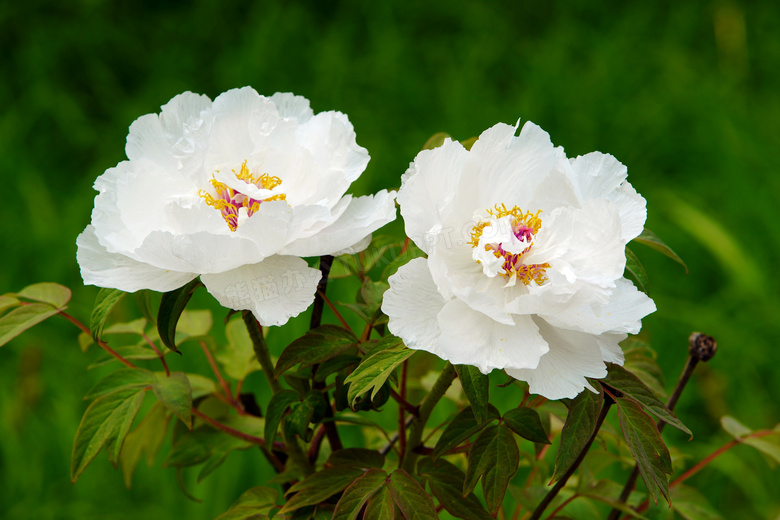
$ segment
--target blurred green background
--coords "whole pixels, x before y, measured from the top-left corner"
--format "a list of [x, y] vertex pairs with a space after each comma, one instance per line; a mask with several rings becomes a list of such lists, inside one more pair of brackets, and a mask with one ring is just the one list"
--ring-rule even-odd
[[[691, 272], [639, 245], [634, 248], [647, 267], [658, 311], [644, 321], [643, 332], [657, 350], [671, 388], [685, 360], [688, 334], [697, 329], [716, 336], [721, 350], [713, 361], [699, 369], [679, 405], [679, 415], [695, 433], [693, 441], [668, 430], [667, 439], [698, 460], [728, 440], [717, 420], [729, 412], [755, 430], [780, 423], [778, 287], [780, 167], [780, 4], [774, 1], [604, 2], [478, 2], [458, 0], [418, 2], [300, 1], [275, 2], [30, 0], [0, 3], [0, 172], [4, 197], [0, 209], [0, 294], [40, 281], [55, 281], [75, 288], [71, 312], [86, 321], [97, 289], [82, 286], [75, 258], [75, 237], [89, 222], [96, 176], [123, 159], [128, 124], [186, 89], [213, 97], [230, 88], [250, 85], [265, 95], [287, 90], [310, 98], [314, 111], [339, 110], [348, 114], [373, 160], [352, 191], [360, 195], [399, 185], [402, 174], [429, 135], [443, 130], [463, 140], [500, 121], [532, 120], [573, 156], [596, 150], [611, 153], [628, 166], [630, 182], [648, 199], [648, 225], [687, 261]], [[247, 487], [263, 483], [259, 454], [235, 455], [204, 484], [190, 486], [203, 504], [188, 502], [178, 490], [174, 471], [140, 466], [131, 492], [124, 489], [120, 475], [100, 456], [75, 486], [68, 477], [71, 442], [86, 404], [80, 399], [99, 375], [85, 370], [88, 360], [78, 349], [75, 329], [62, 320], [52, 321], [0, 349], [0, 516], [7, 519], [104, 518], [214, 518]], [[762, 519], [780, 516], [780, 478], [760, 455], [740, 445], [691, 480], [727, 518]]]

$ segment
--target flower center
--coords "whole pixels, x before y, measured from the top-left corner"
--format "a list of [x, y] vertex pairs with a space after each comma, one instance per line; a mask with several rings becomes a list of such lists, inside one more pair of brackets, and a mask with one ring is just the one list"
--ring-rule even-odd
[[[199, 190], [199, 196], [205, 200], [206, 204], [218, 210], [232, 232], [236, 231], [238, 225], [239, 209], [246, 208], [247, 217], [251, 217], [259, 208], [262, 203], [275, 200], [286, 200], [286, 193], [268, 194], [267, 198], [259, 195], [255, 198], [250, 194], [243, 193], [236, 188], [219, 181], [212, 175], [210, 182], [214, 189], [215, 195], [203, 190]], [[245, 159], [238, 173], [231, 169], [234, 178], [245, 183], [246, 187], [245, 191], [249, 191], [253, 186], [259, 190], [271, 190], [282, 183], [280, 178], [263, 173], [256, 177], [249, 170]], [[214, 173], [219, 174], [219, 169]]]
[[541, 227], [540, 210], [535, 213], [522, 211], [517, 205], [508, 210], [505, 204], [497, 204], [487, 211], [489, 218], [475, 225], [471, 230], [469, 243], [472, 247], [472, 257], [481, 264], [486, 275], [493, 277], [499, 274], [508, 280], [506, 286], [513, 286], [518, 280], [527, 286], [532, 282], [540, 285], [547, 281], [545, 270], [551, 266], [547, 263], [539, 264], [525, 264], [522, 257], [532, 248], [533, 239]]

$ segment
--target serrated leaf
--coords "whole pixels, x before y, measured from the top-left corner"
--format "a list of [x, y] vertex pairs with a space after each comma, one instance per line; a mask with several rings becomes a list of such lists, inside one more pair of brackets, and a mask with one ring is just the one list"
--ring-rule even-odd
[[499, 418], [500, 416], [498, 411], [493, 405], [488, 404], [488, 417], [486, 421], [481, 423], [477, 421], [470, 406], [465, 408], [455, 416], [455, 417], [447, 426], [435, 445], [432, 456], [434, 460], [438, 459], [441, 455], [454, 448], [467, 439], [481, 430], [486, 426], [488, 421]]
[[471, 405], [474, 414], [477, 421], [481, 423], [486, 421], [488, 417], [489, 385], [489, 378], [476, 367], [469, 365], [454, 365], [462, 387]]
[[97, 399], [87, 408], [77, 431], [73, 446], [71, 461], [71, 481], [75, 482], [87, 466], [94, 458], [104, 445], [108, 445], [109, 459], [112, 463], [117, 464], [122, 445], [135, 417], [143, 402], [145, 391], [141, 389], [129, 388], [103, 396]]
[[120, 460], [125, 486], [130, 490], [133, 475], [141, 456], [145, 455], [147, 464], [151, 466], [167, 434], [170, 414], [163, 405], [158, 402], [153, 405], [136, 428], [127, 435], [120, 454]]
[[668, 479], [672, 473], [671, 458], [669, 452], [658, 431], [652, 418], [642, 410], [641, 406], [632, 399], [624, 398], [617, 398], [618, 414], [621, 430], [631, 452], [637, 464], [650, 496], [656, 503], [659, 491], [669, 502]]
[[363, 448], [346, 448], [331, 453], [326, 462], [326, 466], [352, 466], [367, 469], [371, 468], [382, 469], [386, 457], [377, 451]]
[[32, 303], [15, 308], [0, 318], [0, 346], [5, 344], [28, 329], [34, 326], [50, 317], [59, 313], [60, 311], [45, 303]]
[[257, 360], [252, 341], [243, 320], [239, 318], [230, 320], [225, 327], [225, 333], [227, 340], [227, 345], [217, 344], [214, 356], [226, 375], [237, 381], [243, 381], [248, 374], [261, 369], [260, 364]]
[[182, 372], [172, 372], [169, 377], [164, 374], [158, 374], [158, 380], [153, 387], [154, 394], [163, 405], [172, 413], [177, 417], [190, 429], [192, 429], [192, 392], [189, 381], [186, 374]]
[[396, 507], [393, 501], [389, 491], [386, 486], [381, 488], [370, 497], [366, 505], [364, 520], [394, 520]]
[[46, 303], [58, 309], [63, 309], [70, 300], [71, 296], [71, 291], [67, 287], [54, 283], [45, 282], [30, 285], [21, 290], [17, 295], [27, 299], [33, 300], [37, 302]]
[[632, 240], [645, 245], [659, 252], [675, 261], [684, 267], [687, 275], [688, 271], [688, 267], [677, 254], [656, 235], [651, 230], [644, 229], [640, 235]]
[[84, 399], [95, 399], [121, 390], [132, 389], [137, 389], [152, 386], [157, 383], [157, 378], [156, 374], [148, 370], [140, 368], [122, 368], [109, 374], [95, 384], [85, 396]]
[[219, 516], [216, 520], [248, 520], [266, 516], [276, 505], [278, 498], [278, 491], [272, 488], [261, 486], [257, 486], [246, 491], [232, 504], [229, 510]]
[[436, 148], [442, 145], [446, 139], [451, 137], [449, 133], [443, 132], [438, 132], [429, 137], [423, 146], [422, 150], [431, 150]]
[[357, 468], [341, 466], [328, 468], [313, 474], [291, 487], [285, 494], [287, 495], [295, 493], [281, 509], [278, 514], [284, 514], [302, 507], [317, 504], [344, 490], [349, 485], [364, 473], [361, 469]]
[[596, 423], [603, 404], [602, 393], [595, 394], [585, 389], [576, 398], [570, 401], [568, 414], [562, 430], [560, 444], [556, 456], [555, 465], [551, 482], [557, 481], [562, 475], [566, 473], [582, 451], [595, 431]]
[[510, 429], [520, 436], [535, 443], [550, 444], [550, 441], [545, 431], [538, 413], [536, 410], [526, 407], [521, 407], [510, 410], [503, 415], [502, 419]]
[[358, 341], [352, 332], [346, 329], [332, 325], [321, 325], [295, 340], [286, 347], [278, 359], [274, 372], [277, 378], [285, 371], [301, 363], [302, 368], [314, 365], [333, 358], [350, 347], [356, 345]]
[[432, 493], [446, 510], [455, 517], [465, 520], [493, 520], [491, 516], [473, 493], [463, 497], [463, 491], [465, 475], [458, 467], [443, 459], [435, 461], [425, 458], [418, 463], [418, 473], [427, 478]]
[[438, 516], [434, 507], [432, 499], [424, 490], [416, 480], [405, 471], [401, 469], [397, 469], [390, 474], [387, 484], [387, 489], [393, 500], [407, 520], [438, 520]]
[[126, 292], [117, 289], [107, 288], [101, 288], [97, 295], [90, 319], [90, 329], [93, 339], [97, 342], [102, 340], [104, 326], [110, 312], [116, 304], [120, 300], [125, 296]]
[[718, 514], [707, 501], [704, 496], [694, 489], [686, 486], [677, 486], [671, 490], [671, 499], [672, 507], [680, 516], [686, 520], [723, 520], [723, 517]]
[[649, 285], [649, 278], [645, 270], [638, 257], [627, 247], [625, 249], [626, 262], [625, 271], [636, 281], [638, 289], [646, 293]]
[[264, 438], [267, 446], [271, 446], [274, 442], [277, 430], [285, 411], [293, 404], [300, 401], [300, 397], [297, 392], [290, 390], [282, 390], [272, 396], [266, 411], [265, 427], [264, 432]]
[[607, 363], [608, 374], [603, 380], [603, 382], [622, 392], [626, 396], [630, 397], [646, 408], [649, 412], [671, 425], [692, 436], [690, 430], [678, 419], [671, 412], [640, 379], [621, 366], [611, 363]]
[[157, 323], [158, 332], [161, 340], [168, 348], [178, 353], [179, 352], [175, 343], [175, 335], [178, 322], [195, 289], [201, 285], [200, 280], [196, 278], [180, 288], [163, 294], [161, 299], [160, 306], [158, 310]]
[[348, 400], [351, 406], [361, 394], [373, 389], [371, 399], [373, 399], [381, 387], [399, 365], [414, 354], [413, 350], [408, 349], [399, 338], [389, 335], [384, 337], [372, 352], [366, 356], [357, 368], [345, 379], [345, 383], [349, 383]]
[[481, 477], [483, 493], [489, 511], [494, 517], [501, 506], [509, 482], [519, 467], [519, 451], [513, 435], [507, 426], [503, 424], [489, 426], [480, 433], [469, 452], [468, 459], [468, 465], [463, 490], [464, 495], [472, 492], [477, 482]]
[[[384, 486], [388, 477], [387, 473], [379, 469], [369, 469], [364, 474], [353, 481], [345, 490], [338, 502], [333, 513], [332, 520], [355, 520], [360, 512], [362, 508], [373, 494]], [[364, 518], [368, 518], [367, 514]]]

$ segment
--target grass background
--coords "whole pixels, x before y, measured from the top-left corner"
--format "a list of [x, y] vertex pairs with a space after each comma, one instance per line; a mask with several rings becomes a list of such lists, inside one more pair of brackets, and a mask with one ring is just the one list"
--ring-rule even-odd
[[[128, 124], [186, 89], [213, 97], [230, 88], [249, 84], [263, 94], [289, 90], [309, 98], [315, 111], [336, 109], [347, 113], [372, 160], [352, 191], [360, 195], [400, 185], [400, 176], [429, 135], [443, 130], [463, 140], [500, 121], [513, 124], [519, 117], [539, 124], [572, 156], [598, 150], [611, 153], [628, 166], [630, 182], [648, 199], [648, 225], [687, 261], [691, 272], [638, 245], [635, 249], [648, 270], [658, 311], [643, 322], [671, 385], [685, 361], [688, 333], [698, 329], [716, 337], [721, 350], [712, 362], [700, 368], [678, 407], [679, 415], [697, 435], [692, 442], [669, 431], [668, 439], [698, 460], [728, 440], [717, 421], [728, 412], [756, 430], [780, 423], [777, 342], [780, 330], [778, 288], [780, 167], [780, 8], [776, 2], [472, 2], [461, 0], [418, 2], [301, 1], [273, 2], [29, 0], [0, 3], [0, 177], [3, 193], [0, 215], [0, 294], [39, 281], [55, 281], [74, 288], [72, 313], [87, 320], [97, 289], [82, 286], [75, 260], [75, 237], [89, 223], [95, 177], [122, 159]], [[234, 455], [206, 484], [192, 487], [205, 503], [189, 503], [177, 488], [173, 471], [140, 467], [132, 491], [124, 491], [120, 476], [101, 455], [74, 487], [67, 478], [71, 443], [85, 405], [80, 399], [100, 374], [84, 371], [87, 361], [78, 349], [73, 328], [63, 321], [50, 323], [0, 349], [0, 506], [3, 518], [214, 518], [245, 488], [265, 480], [260, 454]], [[749, 447], [737, 447], [691, 481], [728, 518], [762, 519], [780, 516], [780, 478]]]

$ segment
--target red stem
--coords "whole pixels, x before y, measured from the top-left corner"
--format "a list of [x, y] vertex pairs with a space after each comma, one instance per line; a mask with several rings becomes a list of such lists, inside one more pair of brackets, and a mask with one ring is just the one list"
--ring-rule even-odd
[[158, 356], [164, 369], [167, 376], [170, 376], [170, 372], [164, 355], [158, 348], [150, 338], [144, 333], [142, 333], [142, 336], [147, 343], [148, 343]]
[[407, 361], [403, 361], [402, 365], [400, 385], [399, 418], [398, 417], [399, 425], [399, 456], [402, 460], [406, 449], [406, 434], [405, 427], [406, 423], [405, 412], [405, 408], [402, 402], [409, 404], [406, 400], [407, 372]]
[[243, 415], [246, 412], [233, 395], [228, 384], [221, 374], [204, 340], [199, 342], [212, 370], [217, 378], [231, 405], [239, 413]]
[[581, 495], [575, 494], [573, 495], [567, 499], [550, 514], [546, 519], [546, 520], [550, 520], [554, 518], [557, 513], [562, 510], [562, 509], [576, 498], [580, 496]]
[[[116, 359], [125, 365], [130, 368], [136, 368], [136, 366], [112, 349], [102, 340], [97, 340], [97, 344]], [[63, 311], [59, 311], [59, 314], [70, 321], [84, 332], [91, 335], [91, 331], [87, 327], [72, 316]]]
[[322, 297], [323, 300], [328, 306], [335, 315], [345, 329], [351, 330], [348, 324], [337, 310], [333, 304], [321, 290], [318, 294]]
[[[761, 430], [747, 435], [740, 439], [733, 440], [724, 445], [698, 463], [669, 484], [670, 489], [679, 485], [697, 473], [713, 460], [733, 447], [742, 443], [743, 439], [761, 437], [778, 433], [772, 430]], [[644, 511], [649, 507], [649, 499], [647, 499], [639, 505], [636, 510], [639, 514]], [[627, 514], [622, 520], [631, 518]]]

